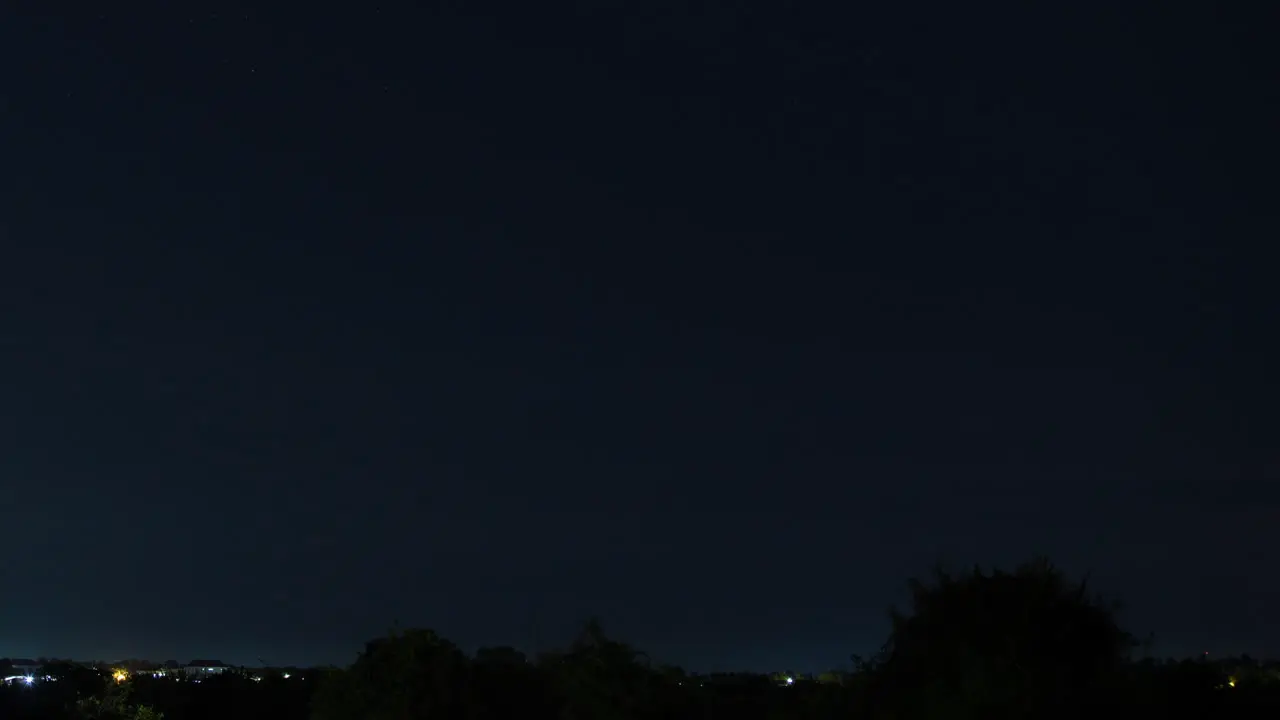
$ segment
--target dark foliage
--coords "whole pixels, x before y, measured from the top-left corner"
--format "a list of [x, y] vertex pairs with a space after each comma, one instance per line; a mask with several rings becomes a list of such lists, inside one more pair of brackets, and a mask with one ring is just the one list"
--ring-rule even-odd
[[958, 576], [938, 571], [932, 585], [913, 580], [911, 614], [892, 613], [893, 629], [876, 675], [878, 695], [886, 717], [1068, 717], [1113, 703], [1124, 684], [1124, 672], [1135, 641], [1117, 625], [1113, 611], [1100, 600], [1089, 596], [1086, 583], [1072, 584], [1047, 561], [1036, 560], [1010, 572], [995, 571], [988, 574], [979, 569]]
[[258, 720], [494, 720], [519, 717], [531, 720], [662, 720], [729, 718], [736, 720], [798, 720], [863, 717], [871, 720], [1073, 718], [1119, 712], [1135, 717], [1200, 718], [1275, 717], [1280, 710], [1280, 667], [1247, 658], [1216, 662], [1201, 659], [1176, 662], [1130, 659], [1137, 643], [1118, 625], [1113, 608], [1090, 593], [1086, 582], [1072, 582], [1046, 561], [1037, 560], [1010, 572], [937, 573], [930, 583], [913, 581], [910, 611], [892, 613], [892, 632], [880, 655], [866, 662], [855, 656], [852, 668], [811, 677], [776, 674], [699, 675], [659, 664], [632, 646], [607, 637], [598, 623], [590, 622], [566, 649], [531, 659], [511, 647], [483, 648], [471, 656], [429, 630], [403, 630], [369, 642], [350, 667], [304, 671], [230, 671], [211, 677], [189, 678], [170, 666], [164, 675], [113, 675], [111, 669], [66, 662], [47, 662], [34, 682], [17, 681], [0, 686], [0, 717], [4, 720]]

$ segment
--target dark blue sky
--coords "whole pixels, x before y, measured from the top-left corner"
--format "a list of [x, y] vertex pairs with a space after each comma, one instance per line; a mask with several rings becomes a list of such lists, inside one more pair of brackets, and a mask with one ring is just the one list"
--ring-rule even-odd
[[407, 2], [357, 8], [131, 3], [129, 10], [7, 9], [0, 16], [0, 378], [0, 522], [9, 548], [0, 564], [0, 654], [342, 663], [394, 622], [432, 627], [462, 644], [558, 645], [589, 615], [658, 657], [698, 668], [829, 667], [880, 645], [905, 580], [939, 562], [1008, 565], [1042, 551], [1125, 603], [1128, 627], [1156, 634], [1162, 651], [1280, 653], [1280, 582], [1269, 550], [1280, 541], [1274, 179], [1266, 108], [1271, 91], [1250, 19], [1168, 6], [1150, 17], [1077, 3], [1053, 12], [934, 3], [909, 8], [780, 10], [776, 3], [613, 2], [414, 9]]

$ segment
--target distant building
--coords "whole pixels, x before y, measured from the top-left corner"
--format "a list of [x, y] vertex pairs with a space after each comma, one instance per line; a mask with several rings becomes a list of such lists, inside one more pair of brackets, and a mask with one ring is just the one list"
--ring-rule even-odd
[[196, 678], [222, 674], [232, 667], [220, 661], [198, 659], [190, 662], [183, 669], [184, 673], [189, 677]]
[[43, 665], [35, 660], [24, 658], [13, 658], [8, 660], [14, 673], [20, 675], [34, 675]]
[[166, 673], [163, 666], [155, 662], [142, 659], [129, 659], [113, 664], [111, 668], [113, 672], [120, 670], [124, 671], [130, 676], [140, 676], [165, 677]]

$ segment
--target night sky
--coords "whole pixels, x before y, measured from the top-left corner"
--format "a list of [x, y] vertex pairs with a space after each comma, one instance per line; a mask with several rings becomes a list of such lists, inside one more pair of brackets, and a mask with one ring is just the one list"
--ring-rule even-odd
[[1128, 629], [1156, 635], [1158, 652], [1280, 654], [1280, 420], [1275, 177], [1273, 77], [1253, 42], [1268, 24], [1201, 3], [1140, 15], [1102, 3], [971, 3], [591, 2], [248, 4], [196, 2], [14, 3], [0, 11], [0, 429], [0, 655], [342, 664], [394, 624], [431, 627], [462, 645], [562, 646], [587, 616], [661, 659], [701, 670], [831, 667], [878, 648], [907, 580], [941, 563], [1007, 566], [1041, 552], [1122, 602]]

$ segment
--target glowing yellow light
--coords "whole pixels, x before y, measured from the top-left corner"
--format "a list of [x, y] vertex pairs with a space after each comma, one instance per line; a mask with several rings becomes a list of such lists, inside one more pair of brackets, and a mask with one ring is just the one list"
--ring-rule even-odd
[[1236, 679], [1233, 677], [1229, 677], [1228, 680], [1228, 684], [1231, 688], [1236, 686]]
[[122, 670], [116, 670], [113, 674], [114, 680], [118, 683], [122, 683], [127, 679], [128, 675], [126, 671]]

